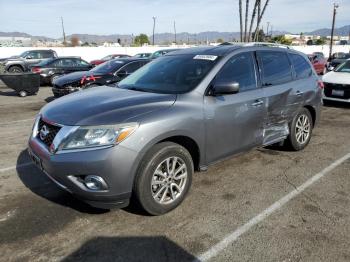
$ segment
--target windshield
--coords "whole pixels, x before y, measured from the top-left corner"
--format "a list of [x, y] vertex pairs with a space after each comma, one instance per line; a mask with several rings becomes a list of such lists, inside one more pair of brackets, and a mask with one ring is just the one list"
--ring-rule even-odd
[[350, 73], [350, 60], [349, 60], [344, 63], [338, 66], [334, 71], [337, 72], [343, 72]]
[[44, 66], [48, 65], [54, 60], [56, 59], [53, 58], [48, 59], [44, 60], [37, 64], [37, 66]]
[[28, 55], [30, 51], [26, 51], [22, 53], [19, 55], [19, 56], [23, 58], [24, 58]]
[[110, 55], [104, 57], [100, 60], [102, 60], [106, 61], [112, 59], [112, 56]]
[[120, 82], [118, 85], [121, 88], [144, 91], [147, 92], [174, 94], [185, 93], [190, 91], [197, 86], [200, 82], [213, 67], [219, 59], [217, 56], [191, 55], [179, 55], [177, 56], [164, 56], [146, 65]]
[[104, 62], [104, 63], [97, 66], [90, 70], [91, 71], [97, 73], [104, 73], [102, 74], [109, 73], [113, 73], [116, 71], [125, 64], [125, 62], [118, 60], [109, 60], [111, 61]]

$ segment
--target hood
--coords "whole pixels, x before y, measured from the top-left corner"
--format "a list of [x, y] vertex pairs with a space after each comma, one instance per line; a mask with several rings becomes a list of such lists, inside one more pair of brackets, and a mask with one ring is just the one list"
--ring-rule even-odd
[[326, 83], [340, 84], [344, 84], [349, 85], [350, 83], [350, 73], [343, 72], [339, 72], [331, 71], [323, 76], [322, 80]]
[[176, 99], [176, 95], [172, 94], [160, 94], [135, 91], [104, 86], [89, 89], [71, 94], [58, 99], [48, 104], [42, 108], [41, 113], [43, 117], [58, 124], [69, 125], [101, 125], [116, 124], [130, 121], [143, 114], [149, 113], [153, 111], [164, 109], [173, 105]]
[[100, 76], [101, 74], [96, 73], [88, 71], [81, 71], [77, 72], [71, 73], [61, 76], [54, 80], [53, 84], [56, 86], [60, 87], [65, 85], [79, 81], [85, 76], [89, 76], [92, 75], [96, 76]]

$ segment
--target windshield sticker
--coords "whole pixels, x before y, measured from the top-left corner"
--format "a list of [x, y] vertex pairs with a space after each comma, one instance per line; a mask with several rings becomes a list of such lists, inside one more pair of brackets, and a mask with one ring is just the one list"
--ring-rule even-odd
[[217, 59], [217, 56], [211, 55], [196, 55], [193, 59], [205, 60], [214, 61]]

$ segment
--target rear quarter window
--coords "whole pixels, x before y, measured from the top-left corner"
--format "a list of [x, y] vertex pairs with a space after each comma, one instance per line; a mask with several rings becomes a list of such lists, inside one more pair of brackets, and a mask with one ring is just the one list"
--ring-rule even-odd
[[296, 79], [299, 79], [306, 78], [312, 75], [312, 69], [310, 65], [303, 56], [296, 54], [289, 54], [290, 58], [291, 61], [295, 71]]
[[258, 51], [257, 54], [259, 65], [261, 69], [261, 74], [263, 86], [269, 86], [282, 84], [287, 82], [292, 81], [292, 75], [291, 66], [287, 55], [285, 52], [277, 51]]

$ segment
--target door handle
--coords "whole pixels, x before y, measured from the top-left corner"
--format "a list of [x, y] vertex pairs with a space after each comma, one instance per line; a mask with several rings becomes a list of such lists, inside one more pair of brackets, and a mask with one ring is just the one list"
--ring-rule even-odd
[[263, 100], [256, 100], [253, 104], [252, 102], [252, 106], [257, 107], [258, 106], [262, 106], [260, 105], [264, 104]]
[[298, 96], [302, 96], [303, 94], [303, 92], [302, 92], [298, 90], [297, 92], [296, 90], [296, 95]]

